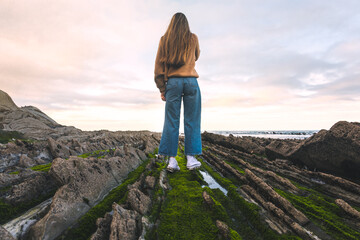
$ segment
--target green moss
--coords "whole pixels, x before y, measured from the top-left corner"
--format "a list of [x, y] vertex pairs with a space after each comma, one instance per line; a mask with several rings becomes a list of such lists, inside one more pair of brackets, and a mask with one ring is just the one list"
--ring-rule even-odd
[[232, 167], [240, 172], [241, 174], [245, 174], [245, 172], [239, 165], [236, 161], [229, 159], [225, 159], [220, 157], [216, 154], [211, 153], [209, 154], [213, 155], [222, 160], [228, 164]]
[[12, 188], [12, 186], [11, 185], [6, 187], [0, 188], [0, 192], [6, 192]]
[[280, 195], [284, 197], [288, 200], [298, 209], [302, 212], [317, 225], [325, 231], [331, 236], [335, 239], [360, 239], [360, 232], [353, 229], [346, 225], [341, 216], [341, 209], [335, 204], [333, 199], [322, 194], [312, 189], [305, 188], [298, 185], [299, 188], [309, 193], [308, 196], [301, 196], [283, 191], [279, 189], [275, 189]]
[[203, 181], [195, 171], [190, 171], [186, 169], [186, 162], [182, 153], [179, 150], [177, 160], [181, 169], [179, 172], [168, 174], [169, 182], [172, 188], [166, 195], [166, 199], [161, 209], [160, 224], [157, 230], [158, 239], [216, 239], [218, 230], [215, 224], [216, 219], [213, 219], [213, 213], [203, 202], [202, 194], [203, 190], [199, 181]]
[[24, 138], [23, 134], [19, 132], [15, 131], [10, 131], [0, 130], [0, 143], [4, 144], [9, 142], [15, 139], [19, 139], [23, 140]]
[[10, 174], [19, 174], [21, 172], [19, 171], [15, 171], [13, 172], [8, 173]]
[[156, 148], [153, 153], [148, 153], [147, 157], [148, 155], [148, 158], [155, 158], [155, 155], [158, 154], [158, 148]]
[[45, 195], [43, 195], [37, 198], [27, 202], [23, 203], [17, 204], [14, 206], [10, 204], [6, 203], [2, 200], [0, 200], [0, 216], [1, 216], [0, 220], [0, 224], [3, 224], [18, 216], [24, 212], [37, 205], [42, 202], [51, 197], [55, 194], [56, 190], [53, 191]]
[[111, 211], [113, 202], [117, 202], [120, 203], [125, 201], [127, 192], [127, 185], [134, 183], [145, 170], [146, 165], [149, 163], [149, 159], [144, 162], [136, 169], [130, 173], [126, 179], [117, 187], [110, 191], [108, 195], [98, 204], [90, 209], [86, 214], [81, 217], [75, 227], [69, 229], [67, 233], [65, 233], [62, 239], [76, 240], [85, 239], [89, 238], [96, 230], [96, 222], [97, 218], [102, 217], [106, 214], [104, 213]]
[[230, 239], [233, 240], [242, 240], [241, 236], [237, 233], [237, 232], [230, 228]]
[[48, 172], [52, 164], [53, 163], [49, 163], [47, 164], [37, 165], [30, 168], [31, 169], [35, 171], [37, 171]]
[[209, 192], [213, 197], [219, 201], [226, 211], [227, 215], [234, 221], [225, 221], [230, 227], [238, 232], [243, 238], [252, 240], [259, 239], [301, 239], [296, 236], [286, 234], [281, 236], [269, 228], [267, 224], [261, 219], [258, 206], [252, 203], [247, 202], [237, 191], [237, 187], [236, 184], [238, 184], [237, 180], [232, 181], [226, 178], [222, 177], [219, 173], [215, 171], [200, 158], [197, 160], [202, 161], [202, 169], [206, 170], [221, 186], [228, 190], [227, 197], [220, 189], [213, 189]]
[[106, 149], [104, 150], [97, 150], [89, 153], [85, 153], [77, 156], [83, 158], [94, 157], [99, 158], [103, 158], [111, 152], [109, 151], [114, 149]]

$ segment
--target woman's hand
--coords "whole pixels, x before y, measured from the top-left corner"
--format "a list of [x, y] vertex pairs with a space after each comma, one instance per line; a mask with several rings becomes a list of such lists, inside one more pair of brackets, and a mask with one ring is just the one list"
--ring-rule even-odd
[[164, 101], [166, 101], [165, 94], [165, 92], [162, 92], [161, 95], [161, 99]]

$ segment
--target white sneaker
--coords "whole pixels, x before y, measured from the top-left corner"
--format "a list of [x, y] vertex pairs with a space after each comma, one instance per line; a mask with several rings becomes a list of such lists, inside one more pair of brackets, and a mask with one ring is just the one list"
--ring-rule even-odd
[[178, 171], [180, 170], [180, 166], [179, 168], [177, 161], [174, 157], [170, 157], [169, 164], [168, 162], [167, 170], [170, 172]]
[[188, 155], [187, 156], [187, 168], [190, 170], [196, 169], [200, 167], [201, 166], [201, 162], [198, 161], [194, 156]]

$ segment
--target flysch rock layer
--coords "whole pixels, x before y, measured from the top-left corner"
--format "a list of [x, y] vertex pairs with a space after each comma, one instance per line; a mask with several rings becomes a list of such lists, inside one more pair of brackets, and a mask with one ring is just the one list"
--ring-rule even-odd
[[59, 158], [55, 159], [50, 170], [50, 174], [62, 186], [56, 193], [51, 204], [49, 212], [34, 225], [30, 228], [30, 239], [41, 239], [45, 240], [50, 239], [54, 239], [62, 233], [66, 229], [76, 222], [76, 220], [89, 210], [93, 206], [98, 202], [114, 187], [120, 184], [123, 179], [126, 178], [127, 174], [139, 166], [146, 157], [144, 153], [136, 154], [140, 150], [128, 147], [127, 155], [123, 157], [114, 157], [107, 159], [85, 158], [71, 157], [67, 160]]
[[290, 141], [283, 141], [277, 140], [266, 146], [266, 150], [265, 151], [268, 158], [274, 160], [277, 158], [284, 159], [289, 159], [295, 163], [299, 163], [311, 169], [315, 169], [347, 177], [356, 180], [360, 180], [360, 123], [353, 122], [339, 121], [328, 130], [321, 130], [316, 134], [302, 142], [295, 144]]

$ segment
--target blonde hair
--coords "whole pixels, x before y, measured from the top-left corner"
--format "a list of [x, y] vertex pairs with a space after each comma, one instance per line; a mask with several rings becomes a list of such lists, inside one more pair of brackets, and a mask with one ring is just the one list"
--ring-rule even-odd
[[161, 48], [162, 54], [160, 61], [168, 65], [177, 66], [184, 65], [191, 53], [191, 46], [192, 36], [186, 16], [182, 13], [178, 12], [178, 13], [174, 14], [166, 31], [163, 37]]

